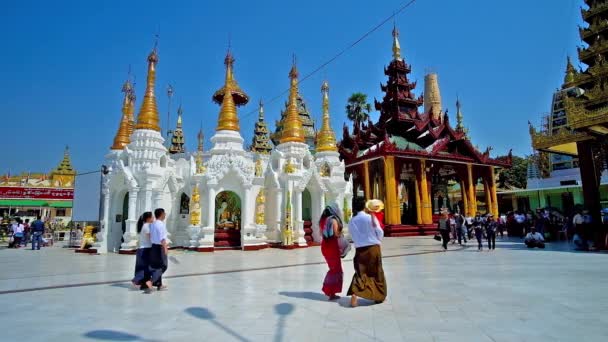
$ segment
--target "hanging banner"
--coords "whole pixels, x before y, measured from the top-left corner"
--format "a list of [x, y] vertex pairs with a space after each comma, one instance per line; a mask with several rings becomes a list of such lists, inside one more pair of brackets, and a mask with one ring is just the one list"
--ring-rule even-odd
[[0, 199], [33, 199], [56, 200], [72, 200], [74, 196], [74, 189], [44, 188], [20, 187], [0, 187]]

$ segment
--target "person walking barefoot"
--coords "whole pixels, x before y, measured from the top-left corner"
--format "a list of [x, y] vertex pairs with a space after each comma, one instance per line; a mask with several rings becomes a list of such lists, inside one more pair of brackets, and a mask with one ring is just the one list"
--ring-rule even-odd
[[321, 216], [319, 226], [322, 233], [321, 251], [329, 268], [324, 280], [322, 288], [323, 293], [327, 296], [329, 300], [335, 300], [339, 298], [337, 294], [342, 292], [343, 278], [343, 271], [341, 263], [341, 257], [340, 248], [337, 239], [341, 236], [343, 227], [340, 210], [335, 203], [326, 207]]
[[356, 250], [354, 261], [355, 273], [348, 291], [347, 295], [351, 296], [350, 305], [355, 308], [358, 304], [358, 297], [364, 298], [373, 301], [378, 304], [383, 302], [387, 295], [387, 286], [382, 266], [381, 247], [381, 241], [383, 237], [383, 231], [379, 226], [378, 221], [374, 222], [375, 218], [371, 215], [365, 212], [365, 199], [358, 197], [354, 200], [353, 207], [353, 211], [355, 215], [349, 223], [349, 228]]

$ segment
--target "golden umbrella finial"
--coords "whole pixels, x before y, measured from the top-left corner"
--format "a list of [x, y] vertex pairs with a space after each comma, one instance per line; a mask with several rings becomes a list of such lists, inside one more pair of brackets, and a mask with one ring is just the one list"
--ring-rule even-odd
[[396, 60], [402, 60], [401, 53], [401, 49], [399, 39], [399, 32], [397, 28], [395, 23], [394, 22], [394, 27], [392, 32], [393, 40], [393, 44], [392, 48], [393, 54], [393, 58]]
[[160, 132], [159, 117], [154, 88], [155, 88], [156, 68], [158, 62], [157, 45], [156, 41], [154, 48], [148, 56], [148, 67], [146, 89], [142, 105], [138, 116], [138, 120], [135, 129], [148, 129]]
[[297, 107], [298, 81], [297, 79], [298, 75], [296, 64], [295, 54], [292, 67], [289, 73], [290, 83], [289, 100], [287, 109], [287, 113], [284, 120], [280, 139], [280, 143], [293, 142], [305, 143], [305, 135], [301, 119], [300, 118]]
[[330, 121], [329, 106], [329, 86], [327, 81], [324, 81], [321, 88], [321, 91], [323, 95], [322, 106], [323, 117], [322, 118], [322, 125], [317, 135], [316, 148], [317, 152], [324, 152], [329, 151], [333, 152], [337, 151], [337, 147], [335, 134], [331, 127]]
[[128, 78], [123, 85], [122, 90], [124, 94], [123, 102], [122, 107], [122, 115], [118, 130], [115, 136], [113, 143], [111, 147], [112, 150], [121, 150], [130, 143], [130, 136], [132, 127], [133, 109], [132, 96], [133, 88], [131, 83]]

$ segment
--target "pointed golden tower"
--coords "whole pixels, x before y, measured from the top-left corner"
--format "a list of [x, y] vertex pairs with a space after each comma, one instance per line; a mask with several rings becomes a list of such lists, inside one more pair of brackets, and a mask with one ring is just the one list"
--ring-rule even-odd
[[399, 32], [394, 23], [394, 27], [392, 32], [393, 38], [393, 44], [392, 48], [393, 54], [393, 58], [396, 60], [402, 60], [401, 53], [401, 49], [399, 39]]
[[158, 62], [158, 58], [156, 45], [148, 57], [148, 70], [145, 94], [135, 127], [135, 129], [146, 129], [153, 130], [160, 132], [159, 118], [154, 88], [155, 88], [156, 66]]
[[122, 109], [122, 117], [119, 126], [119, 128], [115, 136], [111, 150], [121, 150], [130, 143], [130, 133], [132, 125], [131, 121], [132, 119], [132, 114], [131, 110], [133, 106], [131, 99], [132, 87], [131, 81], [127, 80], [122, 87], [122, 91], [124, 94]]
[[181, 103], [177, 111], [178, 115], [176, 127], [172, 134], [171, 144], [169, 148], [169, 154], [185, 153], [185, 141], [182, 126], [182, 116], [183, 112]]
[[297, 105], [298, 83], [297, 76], [298, 78], [298, 73], [295, 62], [295, 57], [289, 76], [291, 82], [290, 86], [289, 99], [286, 116], [282, 125], [282, 130], [280, 139], [280, 143], [294, 142], [305, 143], [305, 134], [298, 110]]
[[564, 83], [569, 83], [574, 82], [575, 78], [575, 75], [577, 72], [573, 65], [572, 64], [570, 57], [568, 55], [567, 59], [567, 63], [566, 74], [564, 79]]
[[129, 106], [128, 110], [129, 132], [129, 137], [131, 136], [134, 130], [135, 126], [135, 107], [136, 97], [134, 87], [134, 85], [131, 85], [131, 87], [129, 91]]
[[203, 164], [203, 145], [204, 137], [202, 128], [202, 124], [201, 127], [199, 131], [197, 136], [198, 144], [196, 157], [195, 161], [196, 165], [196, 172], [197, 174], [201, 174], [205, 172], [205, 168]]
[[317, 134], [316, 149], [317, 152], [337, 152], [337, 146], [335, 134], [331, 127], [330, 121], [329, 106], [329, 86], [327, 81], [324, 81], [321, 88], [321, 91], [323, 95], [322, 106], [323, 117], [322, 118], [322, 125], [320, 130]]
[[76, 172], [72, 166], [69, 151], [69, 147], [66, 145], [63, 158], [59, 165], [50, 173], [51, 182], [52, 186], [61, 187], [72, 187], [74, 183], [74, 179], [76, 175]]
[[238, 119], [235, 99], [239, 105], [245, 105], [248, 101], [248, 97], [239, 87], [234, 79], [233, 70], [234, 59], [229, 49], [225, 59], [226, 73], [224, 86], [214, 94], [213, 99], [217, 102], [221, 100], [221, 107], [218, 119], [218, 123], [216, 131], [226, 130], [239, 131], [239, 119]]

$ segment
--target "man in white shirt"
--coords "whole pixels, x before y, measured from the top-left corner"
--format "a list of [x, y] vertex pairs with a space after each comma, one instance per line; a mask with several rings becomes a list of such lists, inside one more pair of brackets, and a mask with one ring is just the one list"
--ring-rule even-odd
[[544, 237], [538, 232], [537, 232], [535, 227], [531, 227], [531, 232], [527, 234], [524, 240], [524, 242], [528, 248], [532, 248], [536, 247], [545, 249]]
[[158, 290], [164, 290], [168, 288], [162, 284], [162, 276], [168, 267], [167, 257], [168, 253], [168, 243], [167, 232], [164, 220], [166, 216], [164, 209], [159, 208], [154, 210], [154, 215], [156, 219], [150, 226], [150, 240], [152, 244], [150, 252], [151, 281]]
[[354, 307], [358, 305], [358, 297], [360, 297], [375, 301], [377, 303], [381, 303], [385, 300], [387, 293], [387, 287], [382, 266], [381, 251], [380, 247], [383, 236], [383, 232], [374, 216], [365, 212], [365, 200], [359, 197], [354, 199], [352, 208], [355, 215], [349, 223], [349, 231], [356, 249], [354, 260], [355, 273], [348, 291], [347, 295], [351, 296], [351, 306]]

